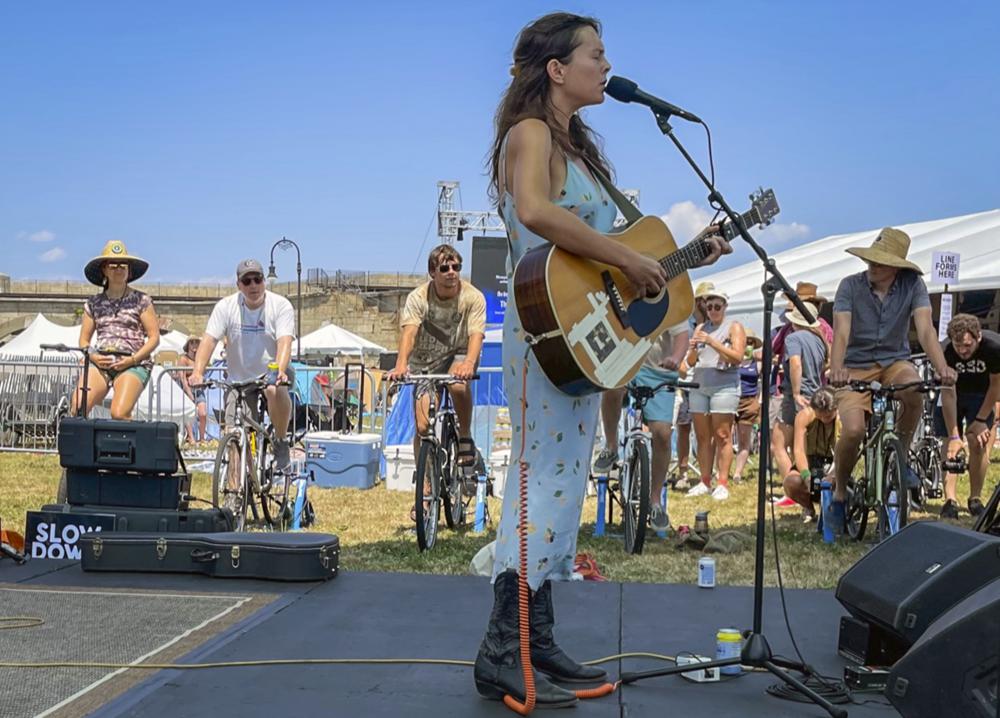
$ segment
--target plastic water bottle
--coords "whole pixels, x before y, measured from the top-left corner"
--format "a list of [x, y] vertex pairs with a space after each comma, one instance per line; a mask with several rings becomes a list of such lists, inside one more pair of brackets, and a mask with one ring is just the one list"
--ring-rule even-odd
[[828, 481], [821, 481], [820, 486], [821, 512], [818, 523], [823, 537], [823, 541], [827, 543], [834, 543], [835, 537], [833, 527], [828, 525], [824, 519], [826, 512], [832, 501], [832, 484]]
[[889, 530], [890, 534], [894, 534], [899, 530], [898, 521], [898, 496], [896, 490], [894, 489], [890, 491], [887, 502], [888, 504], [887, 510], [888, 516]]

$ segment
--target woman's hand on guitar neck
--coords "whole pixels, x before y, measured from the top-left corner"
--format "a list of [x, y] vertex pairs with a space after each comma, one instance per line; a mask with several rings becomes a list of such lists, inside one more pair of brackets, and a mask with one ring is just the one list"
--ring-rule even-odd
[[731, 245], [721, 234], [721, 224], [712, 224], [705, 228], [693, 241], [704, 240], [708, 245], [711, 253], [696, 266], [707, 266], [716, 262], [722, 255], [729, 254], [733, 252]]
[[660, 263], [648, 257], [630, 249], [624, 260], [619, 266], [621, 270], [634, 286], [638, 296], [656, 296], [665, 287], [667, 280], [666, 271]]

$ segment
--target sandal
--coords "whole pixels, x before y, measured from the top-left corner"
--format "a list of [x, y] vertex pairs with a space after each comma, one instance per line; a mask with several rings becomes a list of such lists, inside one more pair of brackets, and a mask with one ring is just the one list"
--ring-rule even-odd
[[574, 572], [578, 573], [586, 580], [602, 582], [609, 581], [606, 577], [602, 575], [598, 567], [596, 560], [592, 554], [586, 553], [578, 553], [575, 559]]

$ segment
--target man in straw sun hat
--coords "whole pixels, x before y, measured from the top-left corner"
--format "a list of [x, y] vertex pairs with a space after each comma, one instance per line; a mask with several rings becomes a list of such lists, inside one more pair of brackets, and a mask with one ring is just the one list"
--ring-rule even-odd
[[[834, 337], [830, 366], [830, 382], [838, 389], [837, 402], [842, 428], [835, 450], [835, 483], [832, 502], [824, 518], [838, 534], [844, 529], [848, 479], [858, 459], [858, 451], [865, 432], [865, 412], [870, 410], [870, 394], [850, 391], [845, 385], [851, 380], [877, 380], [883, 384], [904, 383], [921, 379], [916, 369], [909, 361], [910, 349], [908, 338], [909, 318], [913, 318], [918, 340], [944, 384], [953, 385], [958, 374], [946, 363], [932, 319], [930, 302], [920, 267], [907, 259], [910, 237], [898, 228], [883, 228], [870, 247], [846, 249], [868, 265], [864, 271], [845, 277], [838, 287], [834, 303]], [[903, 407], [897, 428], [903, 445], [908, 447], [921, 413], [922, 396], [912, 390], [898, 395]], [[910, 483], [915, 478], [907, 466], [905, 472]]]

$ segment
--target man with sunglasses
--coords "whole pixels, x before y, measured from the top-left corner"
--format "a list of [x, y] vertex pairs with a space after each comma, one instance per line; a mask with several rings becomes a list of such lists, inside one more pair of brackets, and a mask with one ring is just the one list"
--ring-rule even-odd
[[[190, 386], [198, 386], [204, 382], [204, 373], [217, 342], [225, 337], [228, 380], [232, 382], [248, 381], [268, 372], [269, 363], [277, 363], [276, 376], [268, 378], [274, 382], [263, 391], [275, 434], [274, 450], [276, 467], [282, 471], [290, 465], [289, 446], [287, 435], [292, 406], [288, 385], [294, 381], [294, 371], [289, 365], [295, 324], [293, 307], [288, 299], [266, 290], [262, 265], [256, 259], [245, 259], [237, 265], [236, 275], [238, 292], [223, 298], [214, 307], [195, 357], [194, 368], [189, 379]], [[235, 413], [235, 397], [231, 392], [226, 401], [226, 422], [230, 424]], [[256, 409], [256, 401], [251, 397], [249, 404], [251, 411]]]
[[[419, 286], [409, 294], [401, 313], [401, 333], [396, 366], [386, 377], [391, 380], [404, 378], [411, 373], [448, 374], [460, 379], [470, 379], [476, 372], [485, 333], [486, 304], [484, 295], [475, 287], [461, 279], [462, 257], [452, 245], [442, 244], [432, 250], [428, 259], [429, 281]], [[459, 464], [469, 473], [476, 462], [475, 446], [471, 435], [472, 395], [468, 383], [455, 383], [448, 387], [454, 404], [459, 426]], [[419, 449], [419, 437], [429, 431], [429, 399], [430, 383], [422, 382], [414, 390], [416, 431], [414, 437], [414, 457]]]

